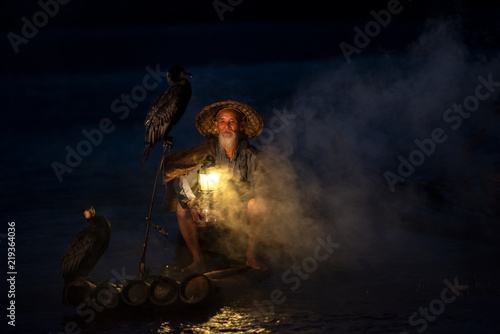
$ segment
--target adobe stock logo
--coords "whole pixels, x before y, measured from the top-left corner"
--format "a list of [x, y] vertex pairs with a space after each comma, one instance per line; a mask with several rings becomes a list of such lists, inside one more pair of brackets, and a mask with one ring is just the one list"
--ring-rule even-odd
[[[104, 310], [103, 305], [107, 303], [112, 297], [111, 293], [107, 290], [103, 289], [97, 295], [97, 296], [89, 298], [84, 302], [80, 303], [77, 307], [76, 312], [84, 321], [86, 325], [93, 321], [98, 313]], [[122, 267], [121, 273], [114, 269], [110, 270], [113, 277], [107, 282], [113, 284], [126, 284], [127, 280], [131, 280], [135, 278], [135, 276], [127, 275], [125, 271], [125, 267]], [[53, 334], [68, 334], [72, 333], [74, 334], [81, 333], [82, 329], [79, 324], [80, 321], [70, 320], [64, 324], [64, 330]], [[52, 334], [52, 332], [47, 333]]]
[[[416, 330], [419, 334], [423, 332], [428, 328], [428, 323], [436, 320], [438, 315], [439, 316], [445, 311], [446, 305], [450, 304], [456, 301], [457, 297], [461, 296], [461, 291], [469, 289], [467, 285], [460, 285], [456, 276], [452, 284], [447, 278], [443, 282], [446, 287], [441, 290], [440, 297], [432, 300], [427, 307], [419, 307], [418, 312], [414, 312], [409, 316], [408, 321], [411, 326], [421, 326]], [[400, 334], [410, 334], [407, 330], [399, 333]]]
[[112, 118], [105, 117], [101, 119], [97, 125], [89, 130], [84, 128], [81, 132], [83, 138], [79, 142], [72, 146], [68, 145], [65, 146], [66, 156], [62, 162], [55, 160], [50, 164], [60, 184], [64, 179], [64, 174], [73, 172], [75, 168], [79, 167], [85, 158], [91, 155], [95, 148], [99, 146], [103, 143], [105, 136], [111, 134], [116, 128], [117, 121], [123, 121], [129, 117], [131, 110], [137, 108], [141, 102], [145, 101], [148, 95], [166, 79], [166, 72], [161, 70], [158, 63], [155, 69], [147, 65], [145, 71], [148, 73], [143, 76], [141, 83], [133, 87], [129, 93], [123, 93], [111, 103], [110, 110], [119, 119], [114, 121]]
[[[330, 234], [326, 238], [316, 237], [317, 246], [314, 248], [313, 256], [305, 257], [300, 264], [295, 264], [291, 266], [291, 268], [283, 272], [281, 279], [284, 284], [290, 284], [288, 288], [292, 292], [300, 288], [303, 281], [308, 279], [319, 267], [320, 263], [325, 262], [340, 246], [340, 244], [332, 242]], [[254, 312], [250, 315], [257, 321], [262, 323], [264, 319], [263, 317], [273, 313], [276, 305], [281, 305], [287, 300], [286, 293], [283, 289], [276, 288], [270, 292], [269, 299], [261, 301], [254, 300], [253, 304], [256, 308], [258, 312]]]
[[[399, 162], [396, 173], [387, 170], [382, 174], [391, 192], [395, 192], [397, 183], [403, 183], [415, 172], [417, 167], [423, 165], [427, 158], [434, 154], [438, 145], [443, 143], [449, 138], [444, 128], [436, 127], [430, 133], [428, 138], [413, 140], [416, 148], [404, 156], [400, 154], [397, 158]], [[447, 109], [443, 113], [442, 120], [449, 125], [451, 129], [455, 131], [460, 128], [464, 119], [468, 119], [479, 107], [481, 102], [490, 98], [500, 85], [500, 81], [494, 81], [491, 74], [486, 78], [480, 75], [476, 78], [479, 82], [474, 91], [474, 95], [469, 95], [464, 98], [461, 104], [455, 102], [452, 107]]]
[[281, 132], [285, 130], [289, 125], [293, 125], [295, 124], [294, 120], [297, 116], [297, 114], [293, 112], [289, 112], [285, 106], [281, 111], [275, 108], [274, 107], [273, 112], [274, 116], [267, 122], [268, 126], [263, 129], [259, 136], [249, 142], [258, 149], [262, 150], [263, 146], [271, 143], [274, 139], [276, 134]]
[[214, 0], [212, 4], [221, 22], [223, 22], [225, 18], [224, 15], [226, 11], [232, 12], [236, 6], [238, 6], [244, 1], [242, 0], [224, 0], [226, 1], [218, 0]]

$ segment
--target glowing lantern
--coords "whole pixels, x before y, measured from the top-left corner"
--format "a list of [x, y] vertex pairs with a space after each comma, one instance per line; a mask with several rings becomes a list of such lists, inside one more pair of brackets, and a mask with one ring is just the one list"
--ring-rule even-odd
[[219, 181], [220, 175], [210, 168], [204, 168], [200, 169], [198, 181], [202, 195], [203, 210], [205, 223], [210, 224], [216, 223], [218, 220], [217, 213], [214, 207], [214, 192], [219, 191]]
[[212, 192], [218, 190], [219, 177], [219, 173], [211, 172], [207, 173], [208, 170], [205, 171], [205, 173], [200, 173], [199, 176], [199, 181], [200, 189], [205, 192]]

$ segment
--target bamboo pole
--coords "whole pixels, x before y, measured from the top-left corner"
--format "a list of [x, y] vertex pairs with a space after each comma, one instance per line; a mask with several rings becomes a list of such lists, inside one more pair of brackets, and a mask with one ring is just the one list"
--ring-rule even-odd
[[127, 304], [131, 306], [139, 306], [144, 304], [147, 302], [149, 294], [149, 283], [141, 279], [135, 279], [129, 281], [123, 288], [121, 292], [121, 297], [123, 301]]
[[64, 299], [65, 304], [71, 308], [76, 309], [83, 303], [87, 304], [89, 299], [92, 298], [94, 289], [97, 288], [95, 284], [88, 280], [82, 279], [76, 279], [68, 284], [65, 288], [65, 292]]
[[163, 145], [163, 149], [157, 171], [153, 188], [152, 198], [151, 199], [148, 216], [146, 218], [147, 224], [145, 237], [143, 245], [141, 257], [140, 261], [138, 279], [144, 279], [146, 270], [146, 266], [145, 263], [147, 246], [150, 227], [151, 225], [151, 219], [152, 211], [154, 203], [156, 191], [159, 176], [163, 163], [164, 156], [167, 148], [169, 149], [169, 153], [172, 146], [171, 142], [164, 141]]
[[188, 304], [199, 304], [207, 302], [216, 294], [227, 295], [236, 294], [256, 283], [263, 280], [271, 274], [269, 271], [265, 272], [253, 269], [247, 266], [241, 266], [217, 271], [207, 272], [203, 274], [193, 274], [186, 277], [179, 283], [179, 297], [182, 302]]
[[121, 298], [120, 299], [122, 288], [124, 287], [114, 284], [108, 282], [104, 282], [97, 285], [93, 293], [97, 304], [102, 306], [107, 309], [113, 309], [119, 306]]
[[178, 300], [179, 284], [173, 278], [158, 276], [151, 282], [149, 290], [149, 299], [153, 304], [161, 306], [167, 306], [172, 304]]

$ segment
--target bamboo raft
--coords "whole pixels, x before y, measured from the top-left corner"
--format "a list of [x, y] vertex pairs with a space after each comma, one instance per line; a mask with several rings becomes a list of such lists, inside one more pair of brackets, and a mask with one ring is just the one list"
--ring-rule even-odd
[[64, 304], [73, 309], [81, 309], [94, 304], [109, 310], [116, 309], [120, 307], [141, 307], [156, 308], [176, 306], [180, 303], [187, 305], [204, 305], [217, 298], [218, 295], [239, 292], [262, 280], [267, 277], [270, 273], [254, 270], [247, 266], [240, 266], [199, 274], [192, 274], [185, 276], [171, 277], [163, 275], [154, 276], [143, 279], [128, 280], [125, 284], [114, 284], [106, 282], [97, 284], [87, 279], [77, 279], [66, 286], [64, 293]]
[[63, 297], [64, 304], [73, 309], [81, 310], [86, 307], [96, 306], [111, 310], [123, 307], [137, 308], [142, 307], [150, 307], [155, 308], [170, 307], [181, 303], [187, 305], [196, 305], [205, 304], [223, 292], [227, 293], [238, 292], [245, 288], [270, 276], [270, 271], [262, 272], [251, 268], [245, 265], [207, 272], [203, 274], [180, 275], [178, 267], [174, 265], [163, 266], [162, 275], [146, 277], [146, 253], [150, 228], [152, 226], [164, 236], [169, 236], [165, 231], [151, 222], [151, 218], [158, 180], [163, 163], [166, 150], [170, 152], [171, 144], [165, 140], [155, 179], [148, 215], [146, 219], [146, 231], [139, 266], [139, 273], [136, 279], [129, 280], [124, 284], [113, 284], [108, 282], [96, 283], [86, 279], [77, 279], [70, 283], [64, 288]]

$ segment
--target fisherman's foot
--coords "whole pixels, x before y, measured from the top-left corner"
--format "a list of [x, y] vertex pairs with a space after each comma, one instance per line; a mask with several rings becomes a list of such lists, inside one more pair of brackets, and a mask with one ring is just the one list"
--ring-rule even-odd
[[206, 272], [206, 265], [203, 263], [192, 263], [192, 264], [186, 267], [181, 270], [184, 273], [197, 273], [201, 274]]
[[255, 258], [248, 258], [246, 262], [246, 265], [254, 269], [261, 271], [267, 271], [268, 267], [266, 265]]

